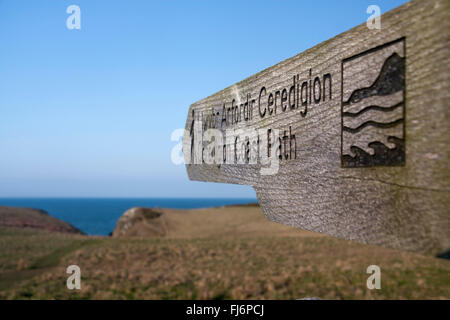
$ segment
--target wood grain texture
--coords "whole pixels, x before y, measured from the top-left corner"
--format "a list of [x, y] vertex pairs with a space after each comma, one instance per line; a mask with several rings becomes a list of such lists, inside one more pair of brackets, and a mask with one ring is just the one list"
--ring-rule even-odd
[[[450, 249], [450, 132], [449, 117], [450, 85], [450, 1], [445, 0], [411, 1], [381, 16], [381, 30], [369, 29], [363, 24], [231, 86], [190, 106], [183, 143], [183, 151], [189, 178], [193, 180], [251, 185], [255, 189], [265, 216], [270, 220], [304, 229], [361, 242], [431, 254], [443, 252]], [[249, 129], [290, 131], [295, 137], [295, 155], [285, 150], [276, 175], [261, 175], [261, 169], [265, 164], [202, 163], [200, 154], [193, 152], [204, 148], [208, 153], [207, 142], [197, 138], [208, 127], [213, 127], [225, 133], [227, 129]], [[315, 103], [312, 95], [306, 112], [301, 104], [292, 110], [288, 104], [283, 112], [283, 89], [289, 90], [298, 74], [296, 86], [311, 79], [313, 85], [317, 75], [316, 99], [321, 89], [320, 103]], [[266, 89], [263, 101], [267, 101], [269, 93], [276, 95], [277, 109], [270, 115], [266, 104], [266, 114], [262, 118], [257, 103], [262, 87]], [[237, 108], [234, 119], [228, 116], [229, 123], [222, 120], [234, 98], [233, 106], [256, 99], [252, 108]], [[331, 75], [331, 97], [329, 91], [325, 75]], [[261, 153], [266, 151], [267, 144], [260, 143]], [[227, 143], [228, 152], [235, 147], [232, 143]], [[354, 158], [359, 151], [362, 158]]]

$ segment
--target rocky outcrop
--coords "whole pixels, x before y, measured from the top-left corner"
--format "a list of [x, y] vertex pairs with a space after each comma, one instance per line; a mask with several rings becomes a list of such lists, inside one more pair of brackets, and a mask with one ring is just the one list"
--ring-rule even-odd
[[169, 228], [169, 222], [166, 218], [164, 213], [155, 209], [149, 208], [135, 207], [126, 211], [119, 219], [115, 229], [112, 234], [113, 237], [159, 237], [167, 235]]
[[13, 228], [30, 228], [65, 233], [83, 234], [80, 230], [69, 224], [63, 221], [53, 217], [43, 210], [28, 208], [21, 208], [0, 206], [0, 227]]

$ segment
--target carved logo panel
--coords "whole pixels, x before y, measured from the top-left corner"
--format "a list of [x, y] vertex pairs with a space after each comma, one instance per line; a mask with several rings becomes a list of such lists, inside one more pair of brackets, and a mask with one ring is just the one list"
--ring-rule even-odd
[[399, 166], [405, 165], [405, 38], [391, 42], [343, 60], [342, 65], [342, 104], [341, 108], [342, 126], [341, 162], [343, 167]]

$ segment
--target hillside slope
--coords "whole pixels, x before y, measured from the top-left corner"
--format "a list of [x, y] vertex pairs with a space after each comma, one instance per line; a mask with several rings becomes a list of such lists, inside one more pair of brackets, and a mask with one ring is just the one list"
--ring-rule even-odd
[[[140, 214], [130, 214], [133, 222], [123, 233], [110, 237], [96, 237], [47, 231], [29, 228], [23, 229], [0, 227], [0, 299], [295, 299], [307, 297], [319, 297], [323, 299], [450, 299], [450, 261], [407, 252], [386, 249], [333, 238], [277, 224], [266, 220], [258, 207], [229, 206], [231, 207], [188, 210], [152, 209], [134, 210]], [[67, 290], [66, 283], [68, 276], [66, 270], [69, 265], [78, 265], [81, 270], [81, 290]], [[367, 267], [374, 264], [381, 268], [381, 290], [369, 290], [366, 285], [367, 277]]]
[[82, 232], [73, 226], [63, 221], [51, 216], [43, 210], [28, 208], [21, 208], [0, 206], [0, 227], [15, 228], [27, 228], [38, 229], [56, 232], [67, 233], [82, 234]]

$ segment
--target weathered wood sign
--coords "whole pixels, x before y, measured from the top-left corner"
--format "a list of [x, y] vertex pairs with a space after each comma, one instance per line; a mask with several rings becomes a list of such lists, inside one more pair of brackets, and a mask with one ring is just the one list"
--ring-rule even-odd
[[367, 243], [433, 254], [450, 249], [450, 19], [450, 1], [446, 0], [411, 1], [381, 16], [381, 30], [371, 29], [363, 24], [191, 105], [188, 116], [183, 144], [183, 150], [189, 179], [196, 180], [250, 185], [255, 189], [262, 209], [268, 219], [292, 226]]

